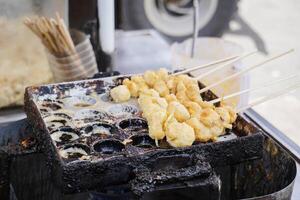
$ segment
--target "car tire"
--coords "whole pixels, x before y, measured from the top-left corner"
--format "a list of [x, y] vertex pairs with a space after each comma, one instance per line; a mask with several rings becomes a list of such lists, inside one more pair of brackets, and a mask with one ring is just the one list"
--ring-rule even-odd
[[[179, 35], [169, 34], [164, 31], [159, 30], [149, 19], [149, 13], [147, 17], [145, 5], [151, 1], [153, 2], [156, 0], [119, 0], [119, 4], [121, 12], [120, 15], [120, 25], [119, 27], [125, 30], [151, 29], [156, 29], [165, 36], [173, 41], [181, 41], [191, 36], [193, 32], [183, 35]], [[228, 27], [230, 21], [233, 16], [237, 10], [237, 6], [238, 0], [216, 0], [217, 4], [215, 9], [212, 15], [205, 25], [199, 28], [198, 36], [221, 36]]]

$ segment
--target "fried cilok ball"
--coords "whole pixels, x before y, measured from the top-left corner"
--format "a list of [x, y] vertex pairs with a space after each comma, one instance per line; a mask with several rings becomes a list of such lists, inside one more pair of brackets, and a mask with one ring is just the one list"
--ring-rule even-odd
[[142, 116], [146, 119], [148, 120], [150, 115], [154, 112], [158, 112], [163, 109], [157, 104], [153, 103], [152, 104], [148, 104], [148, 106], [143, 109], [142, 112]]
[[129, 100], [131, 96], [129, 89], [128, 90], [127, 86], [123, 85], [120, 85], [115, 87], [110, 91], [110, 95], [114, 101], [114, 102], [118, 103], [120, 102], [124, 102]]
[[204, 109], [203, 109], [200, 115], [200, 118], [199, 118], [202, 123], [208, 127], [212, 127], [221, 122], [221, 120], [220, 116], [214, 109], [210, 108], [206, 108]]
[[184, 105], [188, 110], [192, 118], [193, 117], [199, 118], [202, 110], [201, 106], [195, 102], [192, 101], [188, 101], [184, 103]]
[[186, 88], [182, 81], [179, 81], [177, 85], [176, 94], [176, 98], [177, 98], [179, 102], [183, 103], [187, 101], [189, 101], [191, 100], [187, 97], [186, 92]]
[[183, 122], [189, 119], [190, 118], [190, 114], [188, 110], [187, 110], [185, 106], [178, 102], [174, 101], [170, 103], [169, 104], [167, 109], [168, 115], [169, 115], [173, 113], [174, 113], [174, 117], [175, 117], [177, 121], [182, 122]]
[[195, 133], [193, 128], [186, 123], [185, 122], [181, 123], [177, 121], [173, 115], [170, 115], [166, 121], [165, 123], [165, 127], [166, 133], [165, 131], [167, 142], [173, 147], [184, 147], [191, 146], [195, 140]]
[[139, 91], [143, 91], [144, 90], [149, 89], [149, 88], [143, 77], [140, 75], [134, 75], [131, 77], [131, 81], [132, 81], [137, 84]]
[[162, 109], [166, 110], [168, 105], [167, 101], [163, 98], [158, 97], [154, 97], [146, 95], [140, 95], [139, 99], [138, 97], [138, 102], [141, 109], [143, 113], [143, 117], [147, 118], [149, 113]]
[[163, 97], [169, 94], [169, 90], [165, 82], [166, 81], [160, 80], [158, 80], [154, 85], [153, 87], [160, 95], [161, 96]]
[[134, 82], [128, 79], [124, 79], [123, 81], [123, 85], [126, 85], [129, 90], [132, 97], [138, 97], [139, 93], [139, 89], [137, 84]]
[[194, 101], [197, 102], [202, 108], [203, 109], [208, 108], [212, 108], [213, 109], [215, 107], [214, 104], [210, 103], [211, 102], [200, 100], [196, 100], [198, 101]]
[[234, 108], [230, 106], [226, 105], [222, 105], [222, 107], [228, 111], [230, 116], [230, 122], [231, 124], [235, 122], [237, 118], [237, 114]]
[[194, 129], [195, 133], [195, 140], [201, 142], [206, 142], [212, 139], [213, 139], [214, 135], [211, 133], [210, 129], [205, 126], [200, 120], [194, 117], [193, 117], [188, 120], [185, 122], [189, 125]]
[[224, 127], [230, 129], [232, 128], [231, 119], [231, 117], [228, 110], [226, 108], [221, 106], [222, 107], [219, 107], [215, 108], [215, 111], [219, 114]]
[[181, 74], [183, 75], [178, 75], [177, 78], [178, 82], [182, 81], [184, 84], [185, 85], [192, 83], [191, 82], [191, 77], [185, 74]]
[[217, 138], [225, 133], [225, 129], [223, 125], [222, 126], [222, 122], [219, 121], [219, 123], [216, 123], [214, 126], [210, 127], [210, 131], [211, 133], [214, 137], [211, 139], [215, 141]]
[[166, 109], [167, 109], [168, 105], [168, 103], [165, 98], [155, 97], [153, 97], [152, 102], [158, 104], [161, 108]]
[[169, 90], [172, 94], [175, 94], [177, 89], [177, 85], [178, 81], [176, 76], [169, 76], [169, 78], [166, 82], [166, 84]]
[[170, 94], [166, 96], [165, 97], [166, 101], [169, 103], [173, 101], [178, 101], [175, 95], [174, 94]]
[[138, 99], [138, 103], [143, 113], [143, 115], [145, 118], [147, 114], [151, 112], [150, 111], [156, 108], [157, 106], [157, 110], [158, 109], [162, 108], [157, 104], [153, 103], [153, 97], [151, 96], [146, 95], [142, 94], [141, 94]]
[[162, 80], [166, 82], [169, 78], [169, 76], [168, 71], [164, 68], [160, 68], [156, 73], [160, 81], [161, 80]]
[[144, 79], [148, 86], [152, 88], [158, 79], [159, 79], [156, 73], [153, 71], [148, 70], [148, 71], [145, 72], [143, 78], [144, 76]]
[[167, 114], [166, 110], [162, 109], [158, 109], [160, 110], [154, 110], [150, 113], [148, 114], [147, 119], [149, 131], [149, 136], [153, 139], [155, 140], [157, 147], [158, 145], [158, 140], [160, 140], [164, 138], [165, 137], [165, 133], [163, 128], [165, 121], [167, 118]]
[[141, 90], [140, 93], [140, 95], [145, 95], [153, 97], [160, 97], [159, 93], [155, 90], [153, 89], [144, 89], [146, 90]]
[[201, 101], [202, 99], [201, 95], [200, 94], [200, 90], [198, 85], [196, 84], [190, 84], [186, 85], [186, 91], [187, 91], [186, 93], [188, 97], [191, 101]]

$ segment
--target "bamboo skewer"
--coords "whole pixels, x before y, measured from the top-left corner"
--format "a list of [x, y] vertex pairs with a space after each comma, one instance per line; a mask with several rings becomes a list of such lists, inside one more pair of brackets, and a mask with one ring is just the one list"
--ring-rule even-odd
[[58, 15], [60, 14], [56, 13], [56, 19], [51, 19], [44, 17], [35, 17], [31, 19], [27, 17], [26, 19], [25, 17], [24, 23], [31, 31], [41, 39], [43, 43], [50, 52], [54, 55], [58, 57], [65, 57], [70, 55], [71, 54], [75, 54], [76, 52], [75, 46], [68, 30], [65, 25], [63, 19]]
[[238, 109], [237, 108], [237, 113], [242, 112], [254, 106], [265, 102], [272, 99], [276, 98], [285, 94], [296, 89], [300, 88], [300, 84], [298, 83], [296, 84], [295, 84], [289, 87], [272, 94], [259, 99], [251, 103], [250, 104]]
[[241, 60], [256, 53], [257, 53], [257, 51], [254, 51], [247, 53], [241, 56], [236, 58], [231, 61], [220, 66], [215, 68], [200, 75], [196, 77], [194, 78], [198, 80], [199, 80], [217, 71], [226, 67], [230, 66], [236, 62]]
[[[87, 73], [82, 64], [80, 57], [77, 52], [73, 41], [69, 32], [65, 25], [63, 20], [57, 12], [55, 19], [51, 18], [41, 17], [25, 18], [24, 23], [35, 35], [39, 37], [41, 41], [46, 48], [55, 58], [60, 67], [60, 65], [70, 64], [70, 66], [74, 66], [80, 69], [82, 77], [87, 77]], [[59, 59], [63, 57], [65, 59]]]
[[290, 80], [298, 76], [299, 75], [292, 75], [285, 78], [281, 79], [274, 81], [270, 83], [263, 84], [262, 86], [254, 87], [256, 88], [251, 88], [236, 92], [223, 97], [218, 98], [210, 101], [209, 102], [213, 104], [225, 100], [241, 95], [247, 93], [263, 89], [277, 84], [285, 81]]
[[224, 82], [233, 78], [241, 75], [246, 73], [267, 63], [274, 60], [286, 55], [294, 51], [293, 49], [287, 51], [276, 55], [259, 63], [249, 67], [245, 69], [231, 75], [226, 77], [225, 78], [218, 81], [200, 90], [200, 94], [207, 91], [212, 88]]
[[216, 61], [210, 62], [210, 63], [199, 66], [192, 67], [188, 69], [174, 73], [173, 74], [173, 75], [177, 75], [189, 73], [189, 72], [194, 71], [200, 69], [206, 68], [211, 66], [225, 62], [233, 59], [238, 57], [240, 56], [229, 56], [231, 57], [224, 58]]

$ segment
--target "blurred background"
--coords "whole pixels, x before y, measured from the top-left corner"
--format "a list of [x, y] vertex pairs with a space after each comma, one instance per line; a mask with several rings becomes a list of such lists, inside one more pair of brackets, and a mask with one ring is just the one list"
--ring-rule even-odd
[[[295, 49], [294, 53], [254, 70], [248, 74], [225, 84], [214, 90], [220, 95], [225, 95], [238, 90], [259, 86], [264, 83], [298, 73], [300, 69], [300, 42], [299, 38], [300, 32], [300, 2], [296, 0], [283, 1], [277, 0], [199, 0], [197, 24], [197, 36], [194, 59], [190, 57], [191, 39], [193, 35], [194, 11], [192, 0], [118, 0], [114, 1], [96, 0], [85, 1], [81, 0], [62, 1], [58, 0], [29, 0], [25, 3], [18, 0], [0, 0], [0, 93], [0, 121], [9, 121], [24, 117], [22, 110], [24, 89], [26, 86], [50, 83], [55, 81], [43, 46], [37, 37], [32, 34], [23, 24], [23, 20], [27, 16], [39, 15], [53, 17], [56, 10], [64, 18], [65, 22], [70, 28], [79, 30], [88, 35], [94, 50], [99, 71], [119, 71], [123, 73], [139, 73], [149, 69], [165, 67], [171, 70], [190, 67], [231, 55], [237, 55], [257, 49], [259, 53], [240, 62], [228, 69], [216, 73], [203, 82], [210, 83], [261, 60], [266, 57], [291, 48]], [[295, 142], [300, 145], [300, 138], [298, 134], [298, 125], [300, 121], [300, 92], [299, 90], [254, 107], [255, 110]], [[251, 93], [233, 101], [236, 105], [241, 104], [247, 104], [258, 97], [263, 96], [280, 89], [280, 85], [259, 92]], [[296, 78], [293, 82], [300, 80]]]

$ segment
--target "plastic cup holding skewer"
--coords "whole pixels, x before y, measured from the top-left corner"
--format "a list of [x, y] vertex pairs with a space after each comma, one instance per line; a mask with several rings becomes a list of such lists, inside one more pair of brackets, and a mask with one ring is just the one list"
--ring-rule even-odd
[[55, 81], [60, 82], [65, 81], [69, 81], [83, 79], [91, 77], [98, 72], [97, 64], [94, 52], [89, 37], [77, 31], [71, 31], [71, 35], [73, 40], [75, 44], [75, 48], [76, 52], [70, 55], [66, 56], [62, 56], [54, 55], [47, 51], [48, 62], [49, 62]]

